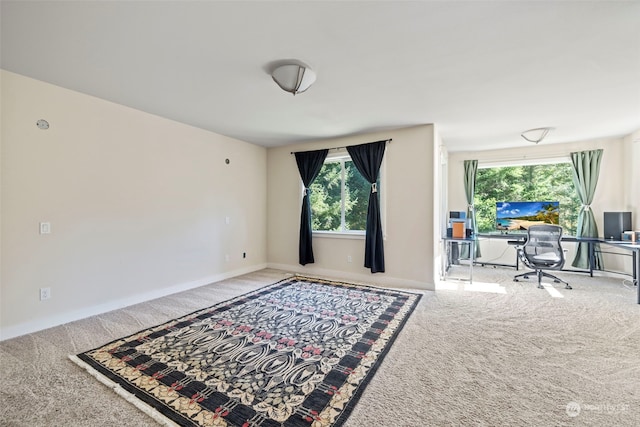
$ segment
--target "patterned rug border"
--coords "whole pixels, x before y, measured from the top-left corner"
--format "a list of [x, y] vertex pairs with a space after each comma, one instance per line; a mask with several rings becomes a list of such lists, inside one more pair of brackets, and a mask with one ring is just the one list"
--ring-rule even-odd
[[68, 355], [68, 358], [74, 363], [86, 371], [100, 382], [109, 388], [118, 395], [127, 401], [162, 425], [169, 427], [179, 427], [179, 425], [150, 405], [149, 405], [135, 394], [127, 391], [122, 386], [101, 373], [96, 369], [80, 359], [75, 355]]
[[177, 323], [218, 306], [231, 303], [271, 287], [276, 287], [282, 283], [293, 280], [305, 280], [349, 287], [356, 287], [396, 292], [402, 294], [415, 296], [413, 303], [408, 307], [406, 316], [399, 322], [396, 332], [392, 335], [374, 363], [356, 389], [342, 411], [331, 426], [339, 427], [344, 424], [359, 401], [367, 386], [371, 381], [380, 367], [402, 330], [420, 302], [423, 294], [421, 293], [358, 282], [353, 282], [296, 274], [290, 276], [277, 281], [246, 292], [237, 296], [221, 301], [151, 326], [145, 327], [133, 333], [110, 341], [95, 348], [82, 352], [77, 355], [73, 354], [68, 355], [68, 359], [87, 372], [127, 401], [162, 425], [170, 427], [180, 427], [175, 418], [182, 419], [183, 415], [173, 412], [168, 415], [160, 411], [148, 403], [149, 398], [137, 388], [126, 384], [122, 385], [116, 381], [119, 377], [110, 373], [99, 365], [95, 367], [78, 357], [79, 355], [99, 349], [119, 341], [124, 341], [137, 335], [144, 331], [151, 330], [172, 323]]
[[[410, 307], [407, 314], [400, 323], [397, 329], [397, 333], [392, 336], [384, 350], [380, 354], [374, 366], [369, 371], [364, 380], [358, 384], [358, 388], [348, 403], [343, 411], [338, 417], [332, 427], [339, 427], [344, 424], [359, 401], [367, 386], [374, 377], [402, 330], [420, 302], [423, 294], [419, 293], [396, 289], [370, 285], [370, 284], [353, 283], [329, 280], [333, 283], [338, 283], [348, 285], [355, 285], [375, 289], [380, 289], [389, 290], [405, 294], [415, 295], [416, 299]], [[326, 279], [306, 277], [307, 276], [294, 276], [314, 280], [326, 280]]]

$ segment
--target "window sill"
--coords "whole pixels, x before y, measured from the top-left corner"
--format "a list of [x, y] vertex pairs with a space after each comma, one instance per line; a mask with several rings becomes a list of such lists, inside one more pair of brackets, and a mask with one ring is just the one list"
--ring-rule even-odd
[[365, 232], [343, 232], [321, 231], [313, 231], [313, 237], [324, 238], [350, 239], [363, 240], [365, 239]]

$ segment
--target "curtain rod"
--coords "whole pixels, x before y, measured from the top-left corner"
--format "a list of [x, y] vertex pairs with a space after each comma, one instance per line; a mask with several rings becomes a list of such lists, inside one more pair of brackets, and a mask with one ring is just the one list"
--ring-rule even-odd
[[539, 161], [559, 159], [565, 159], [570, 160], [571, 158], [570, 153], [564, 154], [555, 154], [530, 156], [530, 155], [511, 156], [507, 156], [498, 158], [477, 159], [479, 165], [484, 164], [488, 164], [505, 162], [514, 161]]
[[[336, 147], [330, 148], [327, 150], [338, 150], [345, 149], [348, 147], [344, 146], [342, 147]], [[384, 140], [379, 140], [388, 143], [392, 142], [393, 139], [391, 137], [390, 139]], [[292, 155], [298, 152], [290, 152], [291, 156]], [[312, 150], [310, 151], [314, 151], [316, 150]], [[303, 152], [305, 151], [301, 151], [299, 152]], [[378, 142], [380, 141], [375, 141]], [[358, 145], [360, 144], [355, 144]]]

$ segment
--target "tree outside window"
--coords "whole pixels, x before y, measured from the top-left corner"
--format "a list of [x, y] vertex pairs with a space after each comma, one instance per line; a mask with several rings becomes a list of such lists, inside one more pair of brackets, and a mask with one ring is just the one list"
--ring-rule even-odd
[[[346, 157], [327, 159], [324, 164], [318, 176], [312, 184], [310, 197], [312, 213], [312, 230], [317, 231], [350, 232], [364, 232], [366, 225], [368, 202], [371, 186], [362, 176], [354, 165], [350, 157]], [[378, 180], [378, 191], [380, 191], [380, 180]]]
[[479, 168], [477, 172], [474, 204], [479, 232], [490, 232], [496, 230], [496, 202], [515, 201], [558, 201], [560, 205], [560, 223], [565, 235], [575, 235], [577, 227], [577, 217], [581, 205], [572, 178], [572, 168], [570, 163], [556, 163], [552, 164]]

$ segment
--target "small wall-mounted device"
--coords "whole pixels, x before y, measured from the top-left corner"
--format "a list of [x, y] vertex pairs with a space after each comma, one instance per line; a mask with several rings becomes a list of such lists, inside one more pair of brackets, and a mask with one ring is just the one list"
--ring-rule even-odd
[[46, 120], [42, 119], [41, 119], [37, 121], [36, 124], [38, 128], [44, 130], [49, 129], [49, 124]]

